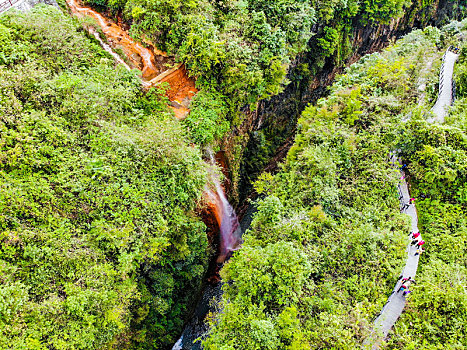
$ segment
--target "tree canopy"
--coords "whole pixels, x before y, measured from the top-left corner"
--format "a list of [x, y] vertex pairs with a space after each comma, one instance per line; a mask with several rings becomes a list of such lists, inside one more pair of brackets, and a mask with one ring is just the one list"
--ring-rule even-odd
[[72, 19], [52, 8], [38, 7], [26, 14], [8, 13], [0, 16], [0, 250], [0, 349], [98, 349], [109, 346], [119, 348], [138, 343], [140, 348], [163, 348], [174, 342], [183, 324], [187, 309], [202, 280], [209, 255], [204, 225], [193, 211], [199, 205], [207, 174], [199, 149], [190, 144], [185, 130], [168, 111], [162, 89], [143, 93], [137, 74], [115, 66], [113, 61]]
[[312, 349], [327, 348], [358, 349], [368, 335], [374, 319], [391, 293], [404, 265], [410, 228], [408, 216], [400, 214], [397, 186], [400, 174], [388, 161], [390, 150], [399, 149], [404, 162], [408, 164], [408, 179], [420, 219], [419, 227], [427, 244], [427, 253], [422, 255], [416, 280], [406, 311], [384, 349], [442, 348], [465, 348], [466, 303], [465, 282], [466, 260], [464, 245], [467, 235], [465, 224], [465, 149], [466, 143], [464, 87], [465, 56], [456, 68], [459, 95], [446, 125], [429, 124], [431, 106], [436, 98], [439, 68], [445, 48], [456, 42], [455, 33], [467, 29], [466, 22], [455, 23], [440, 31], [431, 27], [411, 33], [383, 52], [365, 56], [336, 79], [329, 96], [306, 108], [301, 117], [295, 141], [277, 174], [263, 173], [254, 186], [262, 197], [255, 203], [257, 210], [242, 249], [236, 253], [223, 270], [224, 285], [223, 312], [212, 317], [210, 334], [204, 342], [205, 349]]

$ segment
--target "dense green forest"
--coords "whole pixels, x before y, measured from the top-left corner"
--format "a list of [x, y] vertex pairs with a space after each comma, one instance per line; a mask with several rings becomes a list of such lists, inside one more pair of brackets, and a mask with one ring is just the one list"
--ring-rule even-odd
[[[353, 40], [355, 28], [391, 22], [394, 18], [407, 17], [406, 30], [410, 28], [416, 16], [423, 26], [430, 20], [438, 5], [437, 1], [393, 0], [374, 1], [344, 0], [190, 0], [184, 1], [170, 0], [85, 0], [86, 4], [121, 15], [125, 21], [131, 25], [130, 33], [143, 39], [148, 39], [160, 48], [175, 56], [177, 60], [185, 63], [191, 74], [198, 78], [197, 85], [204, 91], [198, 99], [199, 112], [191, 114], [187, 121], [196, 142], [203, 144], [214, 139], [213, 135], [225, 134], [229, 129], [225, 124], [235, 126], [241, 122], [242, 115], [238, 113], [247, 103], [253, 107], [258, 100], [277, 94], [291, 81], [285, 77], [288, 69], [297, 56], [307, 51], [312, 56], [301, 66], [300, 71], [305, 75], [315, 74], [325, 65], [326, 59], [340, 66], [354, 51]], [[455, 16], [466, 11], [464, 2], [455, 0], [448, 13], [440, 15], [440, 23], [448, 16]]]
[[427, 252], [422, 256], [417, 281], [405, 312], [385, 348], [392, 349], [458, 349], [466, 347], [467, 319], [467, 262], [464, 246], [467, 238], [466, 215], [467, 206], [466, 135], [467, 62], [464, 48], [456, 68], [458, 98], [445, 125], [427, 123], [437, 92], [437, 78], [442, 56], [446, 47], [457, 42], [454, 36], [458, 31], [467, 29], [467, 22], [450, 24], [441, 31], [431, 27], [411, 33], [384, 52], [366, 56], [336, 80], [328, 97], [307, 108], [300, 119], [295, 142], [278, 174], [263, 174], [254, 187], [264, 197], [256, 202], [258, 210], [244, 238], [243, 248], [224, 267], [222, 275], [226, 282], [223, 313], [213, 316], [210, 335], [204, 343], [206, 349], [357, 349], [368, 335], [374, 318], [385, 302], [401, 272], [406, 254], [407, 235], [410, 231], [408, 217], [399, 213], [397, 186], [400, 174], [388, 161], [389, 151], [399, 149], [407, 165], [412, 194], [416, 197], [420, 229], [427, 242]]
[[[203, 192], [209, 183], [208, 166], [202, 159], [202, 148], [217, 143], [241, 121], [240, 109], [279, 93], [289, 81], [285, 76], [296, 59], [308, 52], [310, 61], [299, 66], [302, 75], [311, 77], [329, 61], [340, 66], [353, 51], [351, 40], [353, 28], [389, 22], [405, 13], [409, 23], [416, 15], [427, 21], [436, 2], [400, 0], [365, 1], [245, 0], [117, 0], [91, 0], [88, 4], [124, 17], [134, 36], [148, 39], [186, 64], [201, 90], [194, 99], [189, 117], [179, 123], [168, 109], [164, 89], [143, 90], [137, 72], [119, 67], [74, 18], [53, 8], [38, 6], [26, 14], [10, 12], [0, 15], [0, 349], [169, 349], [176, 342], [200, 289], [212, 253], [199, 212], [204, 206]], [[458, 349], [467, 347], [466, 239], [467, 170], [467, 49], [463, 49], [456, 67], [457, 99], [444, 125], [427, 123], [436, 94], [443, 50], [467, 32], [467, 22], [454, 22], [441, 29], [431, 27], [411, 33], [383, 52], [366, 56], [337, 78], [327, 97], [306, 108], [301, 117], [294, 143], [277, 174], [263, 173], [254, 186], [260, 197], [253, 205], [258, 207], [242, 247], [220, 272], [225, 282], [221, 313], [210, 316], [211, 330], [203, 343], [204, 349], [358, 349], [370, 332], [373, 319], [381, 309], [400, 274], [405, 259], [409, 218], [400, 213], [396, 187], [400, 173], [387, 162], [390, 150], [400, 149], [408, 172], [412, 195], [416, 197], [420, 229], [428, 243], [407, 308], [384, 347], [390, 349]], [[457, 14], [466, 10], [462, 5], [454, 5]]]
[[0, 349], [97, 349], [106, 347], [121, 348], [133, 343], [149, 349], [166, 347], [175, 341], [183, 323], [187, 307], [200, 285], [209, 257], [205, 226], [192, 210], [199, 206], [207, 172], [198, 148], [189, 143], [184, 129], [167, 110], [166, 99], [159, 89], [144, 94], [136, 74], [114, 64], [97, 43], [91, 41], [71, 18], [53, 8], [39, 7], [26, 14], [5, 14], [0, 17], [0, 291]]
[[[211, 143], [232, 149], [228, 152], [233, 188], [231, 196], [234, 203], [241, 201], [253, 190], [252, 184], [286, 140], [293, 138], [296, 122], [306, 103], [301, 104], [299, 96], [292, 98], [290, 110], [282, 120], [276, 121], [273, 112], [271, 125], [267, 128], [250, 134], [243, 125], [246, 116], [245, 111], [257, 111], [259, 102], [283, 91], [289, 84], [298, 91], [307, 87], [318, 73], [336, 66], [341, 66], [363, 46], [367, 33], [374, 36], [373, 40], [385, 37], [390, 32], [409, 32], [413, 26], [424, 27], [430, 22], [439, 25], [466, 12], [467, 7], [464, 0], [433, 1], [399, 0], [213, 0], [84, 0], [85, 4], [122, 20], [130, 26], [130, 33], [141, 40], [148, 40], [175, 57], [177, 61], [185, 63], [190, 74], [197, 78], [197, 85], [202, 91], [195, 99], [191, 113], [184, 122], [193, 141], [203, 146]], [[300, 104], [298, 109], [293, 108], [294, 103]]]

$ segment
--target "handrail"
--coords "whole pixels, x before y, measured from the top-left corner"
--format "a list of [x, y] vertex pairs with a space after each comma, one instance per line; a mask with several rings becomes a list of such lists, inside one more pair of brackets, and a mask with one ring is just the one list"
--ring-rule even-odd
[[18, 2], [22, 0], [5, 0], [7, 1], [0, 2], [0, 13], [3, 12], [12, 7]]
[[454, 79], [452, 79], [452, 103], [453, 105], [456, 99], [456, 84]]
[[[372, 332], [369, 337], [367, 337], [363, 343], [364, 349], [379, 349], [379, 344], [382, 339], [385, 339], [389, 331], [394, 325], [405, 307], [405, 296], [396, 293], [400, 287], [400, 280], [398, 280], [390, 296], [376, 317], [373, 321], [374, 325]], [[398, 193], [400, 204], [400, 210], [411, 216], [411, 232], [418, 232], [418, 217], [414, 202], [407, 209], [407, 204], [410, 203], [410, 194], [407, 182], [405, 180], [405, 172], [400, 168], [401, 176], [401, 180], [398, 185]], [[418, 267], [418, 260], [421, 255], [414, 255], [414, 249], [409, 241], [407, 251], [408, 253], [405, 265], [400, 277], [415, 277]], [[439, 75], [439, 82], [438, 99], [440, 98], [445, 78], [445, 61], [448, 51], [458, 55], [460, 50], [456, 47], [450, 46], [444, 54]], [[398, 164], [402, 165], [401, 160], [396, 156], [400, 151], [400, 149], [390, 153], [389, 159], [394, 165]], [[451, 105], [455, 97], [455, 82], [452, 76], [446, 76], [447, 80], [451, 79]], [[450, 71], [448, 73], [454, 73]]]
[[[456, 84], [454, 79], [452, 79], [452, 103], [453, 105], [456, 98]], [[459, 54], [460, 49], [458, 47], [450, 46], [448, 50], [456, 54]]]
[[441, 68], [439, 74], [438, 94], [437, 95], [436, 101], [431, 110], [433, 111], [434, 117], [428, 118], [427, 121], [432, 122], [434, 121], [443, 122], [447, 112], [445, 107], [451, 106], [454, 102], [456, 90], [455, 83], [452, 74], [454, 69], [454, 65], [459, 55], [460, 49], [451, 45], [445, 52], [443, 56]]
[[[442, 60], [442, 64], [440, 69], [439, 78], [439, 85], [437, 99], [438, 99], [443, 89], [444, 83], [444, 74], [445, 58], [448, 52], [451, 52], [455, 54], [459, 54], [460, 49], [457, 47], [451, 45], [446, 51], [443, 56]], [[454, 102], [455, 96], [455, 82], [453, 78], [452, 83], [452, 103]]]

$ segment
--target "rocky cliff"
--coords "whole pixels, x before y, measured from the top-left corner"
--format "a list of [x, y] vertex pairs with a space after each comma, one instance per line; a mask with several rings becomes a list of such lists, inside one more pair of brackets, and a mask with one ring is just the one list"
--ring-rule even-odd
[[290, 82], [281, 93], [267, 100], [262, 100], [253, 108], [243, 109], [244, 118], [242, 124], [234, 129], [224, 142], [225, 148], [231, 171], [232, 189], [230, 194], [232, 201], [238, 204], [243, 203], [247, 197], [254, 197], [252, 190], [252, 183], [262, 171], [274, 171], [287, 152], [293, 141], [297, 120], [304, 108], [326, 94], [327, 87], [333, 82], [335, 75], [364, 55], [381, 50], [389, 44], [413, 29], [444, 25], [451, 19], [460, 19], [465, 13], [465, 1], [438, 0], [420, 9], [421, 5], [417, 3], [405, 9], [402, 16], [387, 23], [365, 23], [356, 17], [351, 25], [352, 31], [349, 38], [351, 48], [343, 59], [338, 57], [339, 52], [324, 59], [320, 55], [318, 43], [323, 34], [324, 25], [316, 24], [313, 29], [316, 34], [309, 42], [309, 49], [291, 63], [287, 76]]

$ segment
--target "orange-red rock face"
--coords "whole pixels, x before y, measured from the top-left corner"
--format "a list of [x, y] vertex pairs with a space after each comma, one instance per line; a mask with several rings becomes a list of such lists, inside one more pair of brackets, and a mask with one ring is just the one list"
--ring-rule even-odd
[[122, 50], [130, 64], [127, 68], [135, 68], [141, 70], [142, 74], [143, 86], [147, 89], [158, 85], [162, 82], [167, 82], [170, 86], [167, 92], [167, 96], [172, 103], [170, 107], [174, 112], [177, 119], [184, 119], [189, 112], [189, 106], [192, 98], [198, 91], [195, 86], [195, 79], [188, 76], [186, 69], [184, 65], [175, 65], [174, 59], [167, 56], [165, 53], [158, 50], [151, 44], [151, 49], [147, 48], [140, 43], [136, 41], [120, 26], [90, 8], [81, 6], [76, 0], [66, 0], [71, 12], [78, 17], [88, 16], [96, 20], [111, 46]]

